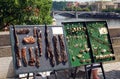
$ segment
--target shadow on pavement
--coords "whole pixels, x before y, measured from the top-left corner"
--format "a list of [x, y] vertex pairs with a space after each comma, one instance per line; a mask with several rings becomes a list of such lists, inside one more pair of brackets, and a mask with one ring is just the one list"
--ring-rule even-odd
[[[120, 70], [111, 70], [113, 71], [105, 72], [106, 79], [120, 79]], [[100, 76], [100, 79], [103, 79], [103, 76], [101, 72], [99, 76]]]

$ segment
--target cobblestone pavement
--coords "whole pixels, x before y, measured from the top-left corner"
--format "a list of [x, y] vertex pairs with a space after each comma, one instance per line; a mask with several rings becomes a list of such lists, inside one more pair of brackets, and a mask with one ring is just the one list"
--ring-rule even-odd
[[[103, 64], [104, 70], [105, 72], [106, 79], [120, 79], [120, 62], [111, 62], [111, 63], [106, 63], [106, 64]], [[69, 78], [64, 76], [68, 76], [68, 74], [62, 71], [61, 73], [58, 73], [59, 75], [57, 76], [57, 79], [73, 79], [73, 78]], [[77, 73], [77, 77], [75, 79], [87, 79], [85, 78], [85, 73], [84, 73], [83, 72], [81, 73], [81, 72]], [[102, 74], [102, 76], [101, 69], [99, 68], [99, 76], [100, 76], [100, 79], [104, 79]], [[5, 68], [0, 65], [0, 72], [3, 73], [3, 74], [1, 74], [0, 76], [2, 75], [4, 75], [3, 71], [2, 70]], [[51, 78], [48, 79], [56, 79], [53, 76], [50, 76]], [[13, 71], [13, 68], [12, 67], [10, 67], [10, 70], [9, 71]], [[7, 78], [7, 79], [14, 79], [14, 78]], [[37, 79], [43, 79], [43, 78], [37, 78]], [[0, 78], [0, 79], [5, 79], [5, 78]], [[9, 59], [9, 60], [12, 60], [12, 59]], [[7, 63], [7, 62], [4, 62], [4, 63]], [[47, 78], [44, 78], [44, 79], [47, 79]], [[7, 67], [5, 67], [6, 69]], [[61, 73], [63, 73], [61, 74]], [[8, 60], [7, 61], [8, 61]], [[4, 66], [4, 65], [3, 65]], [[5, 65], [6, 66], [6, 65]], [[12, 65], [11, 66], [12, 66]], [[8, 72], [8, 71], [7, 72]], [[9, 73], [10, 73], [10, 72]]]
[[[115, 62], [111, 63], [103, 64], [104, 69], [105, 73], [106, 79], [120, 79], [120, 62]], [[69, 78], [65, 76], [68, 75], [64, 72], [62, 72], [62, 74], [58, 72], [59, 76], [58, 74], [57, 79], [72, 79], [74, 78]], [[85, 76], [86, 75], [82, 72], [78, 72], [76, 78], [74, 79], [86, 79]], [[99, 67], [99, 73], [100, 79], [104, 79], [102, 73], [101, 74], [101, 70]], [[48, 78], [50, 79], [56, 79], [54, 75], [53, 77], [52, 75]], [[35, 79], [47, 79], [47, 78], [43, 78], [38, 77], [38, 78]], [[91, 77], [91, 79], [92, 79], [92, 78]]]
[[[103, 64], [103, 66], [105, 73], [106, 79], [120, 79], [120, 62], [113, 62], [109, 63]], [[87, 79], [85, 77], [85, 73], [83, 73], [79, 72], [78, 74], [77, 72], [77, 77], [74, 79]], [[103, 76], [101, 69], [102, 68], [98, 68], [98, 72], [100, 79], [104, 79]], [[71, 79], [72, 79], [72, 78], [71, 77]], [[91, 79], [92, 79], [92, 78], [91, 77]]]
[[[106, 79], [120, 79], [120, 62], [113, 62], [111, 63], [103, 64], [104, 69], [105, 73]], [[99, 69], [99, 75], [101, 79], [103, 79], [103, 76], [101, 72], [101, 69]]]

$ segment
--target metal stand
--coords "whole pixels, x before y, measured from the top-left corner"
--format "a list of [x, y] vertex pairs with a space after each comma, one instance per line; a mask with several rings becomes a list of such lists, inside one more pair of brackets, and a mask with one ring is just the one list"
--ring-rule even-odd
[[[104, 70], [102, 62], [99, 62], [101, 63], [97, 63], [99, 64], [97, 65], [90, 64], [89, 66], [87, 65], [83, 66], [85, 67], [85, 75], [86, 79], [91, 79], [91, 75], [92, 69], [97, 68], [101, 68], [103, 76], [104, 79], [106, 79]], [[71, 75], [72, 79], [75, 79], [77, 74], [77, 71], [78, 67], [75, 67], [73, 71], [71, 71]]]
[[27, 73], [27, 79], [29, 79], [29, 73]]
[[106, 79], [104, 70], [102, 62], [100, 62], [99, 65], [94, 66], [93, 64], [89, 65], [91, 66], [85, 65], [85, 67], [86, 79], [90, 79], [91, 77], [91, 73], [92, 69], [97, 68], [101, 68], [103, 76], [104, 79]]
[[73, 71], [71, 71], [71, 77], [74, 79], [76, 78], [77, 70], [79, 68], [75, 67]]
[[[16, 75], [16, 78], [19, 79], [23, 78], [30, 79], [30, 77], [32, 77], [32, 79], [52, 79], [52, 78], [48, 76], [44, 77], [41, 76], [41, 74], [39, 74], [36, 72], [34, 72], [32, 76], [30, 76], [30, 73], [26, 73], [26, 76], [22, 77], [19, 77], [19, 75]], [[57, 76], [58, 75], [57, 70], [56, 72], [55, 70], [51, 72], [50, 75], [50, 76], [53, 75], [54, 79], [58, 79]]]
[[[26, 76], [22, 77], [19, 77], [19, 75], [15, 77], [18, 79], [24, 78], [29, 79], [30, 79], [31, 76], [32, 78], [33, 79], [37, 79], [39, 78], [35, 78], [37, 77], [36, 74], [37, 73], [33, 73], [32, 77], [31, 75], [30, 77], [30, 73], [26, 73]], [[41, 75], [41, 78], [40, 79], [44, 79]], [[45, 77], [45, 79], [46, 79], [46, 78]]]
[[[57, 71], [54, 70], [54, 71], [50, 73], [55, 75], [55, 79], [57, 79]], [[47, 77], [47, 79], [48, 79], [48, 78]]]

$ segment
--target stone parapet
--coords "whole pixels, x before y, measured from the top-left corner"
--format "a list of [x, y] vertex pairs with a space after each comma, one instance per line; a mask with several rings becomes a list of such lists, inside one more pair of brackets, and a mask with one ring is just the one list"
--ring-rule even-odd
[[10, 57], [12, 54], [11, 50], [11, 46], [0, 46], [0, 57]]
[[15, 76], [14, 72], [15, 74], [13, 67], [12, 57], [3, 57], [1, 58], [0, 59], [0, 64], [1, 62], [0, 67], [0, 79], [2, 79], [13, 78]]
[[110, 28], [109, 29], [110, 37], [112, 38], [116, 37], [120, 37], [120, 27], [112, 27]]
[[9, 32], [0, 32], [0, 46], [6, 46], [10, 45], [10, 37]]

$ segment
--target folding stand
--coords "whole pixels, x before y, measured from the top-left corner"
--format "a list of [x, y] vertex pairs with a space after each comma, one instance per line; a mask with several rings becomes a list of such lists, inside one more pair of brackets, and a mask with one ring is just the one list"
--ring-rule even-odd
[[71, 77], [74, 79], [76, 78], [77, 71], [78, 67], [75, 67], [73, 71], [75, 72], [72, 72], [71, 70]]
[[[20, 79], [23, 78], [30, 79], [32, 77], [32, 79], [37, 79], [39, 78], [35, 78], [37, 77], [35, 72], [34, 74], [33, 72], [33, 75], [31, 77], [30, 73], [26, 73], [26, 76], [22, 77], [19, 77], [19, 75], [14, 78]], [[41, 78], [38, 79], [47, 79], [48, 78], [43, 78], [41, 75]]]
[[[54, 69], [53, 73], [52, 71], [50, 75], [53, 74], [55, 75], [55, 79], [57, 79], [57, 73]], [[47, 79], [49, 79], [48, 76]]]
[[[97, 68], [101, 68], [103, 76], [104, 79], [106, 79], [105, 74], [103, 67], [103, 65], [101, 61], [100, 63], [97, 64], [99, 65], [95, 65], [91, 64], [89, 66], [87, 65], [83, 66], [85, 67], [85, 73], [86, 79], [91, 79], [91, 75], [92, 69]], [[78, 67], [75, 67], [74, 70], [75, 71], [71, 73], [72, 78], [75, 79], [76, 77]]]
[[97, 65], [95, 65], [91, 64], [90, 66], [86, 65], [85, 66], [86, 79], [90, 79], [91, 77], [91, 73], [92, 69], [97, 68], [101, 68], [103, 76], [104, 79], [106, 79], [104, 71], [102, 62], [101, 62]]
[[28, 72], [26, 77], [22, 77], [20, 78], [25, 78], [30, 79], [28, 78], [33, 77], [33, 79], [35, 79], [35, 75], [37, 74], [33, 73], [33, 76], [30, 76], [30, 72], [29, 74]]
[[[34, 72], [32, 77], [31, 75], [30, 77], [30, 73], [27, 73], [23, 74], [19, 74], [15, 76], [15, 79], [19, 79], [23, 78], [30, 79], [28, 78], [33, 77], [33, 79], [34, 79]], [[24, 75], [25, 76], [20, 76], [20, 75]]]
[[[41, 76], [41, 78], [37, 78], [36, 73], [33, 73], [33, 79], [49, 79], [49, 77], [48, 76], [44, 77]], [[54, 74], [54, 78], [57, 79], [57, 73], [54, 69], [53, 73], [52, 71], [50, 75]], [[29, 77], [29, 73], [27, 73], [27, 79], [29, 79], [30, 75]]]

